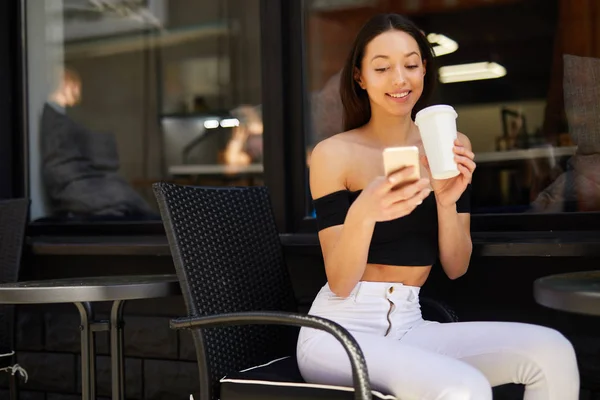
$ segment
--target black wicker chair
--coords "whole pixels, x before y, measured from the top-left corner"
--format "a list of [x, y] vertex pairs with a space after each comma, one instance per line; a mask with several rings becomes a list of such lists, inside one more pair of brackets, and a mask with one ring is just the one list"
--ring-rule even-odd
[[[24, 235], [29, 203], [28, 199], [0, 200], [0, 283], [12, 283], [18, 280]], [[17, 400], [17, 376], [22, 374], [26, 379], [26, 372], [15, 362], [14, 339], [14, 315], [15, 305], [0, 305], [0, 371], [9, 373], [10, 400]]]
[[[200, 376], [200, 400], [219, 399], [333, 399], [394, 398], [370, 390], [367, 371], [362, 354], [357, 344], [344, 328], [326, 319], [297, 313], [297, 308], [270, 204], [268, 190], [264, 187], [230, 188], [206, 188], [157, 183], [154, 188], [189, 316], [171, 321], [171, 327], [177, 329], [190, 328], [195, 342]], [[353, 370], [354, 389], [306, 384], [299, 373], [294, 355], [299, 326], [307, 326], [327, 331], [335, 336], [344, 346], [350, 358]], [[446, 321], [456, 319], [452, 313], [435, 302], [430, 302], [430, 311]]]

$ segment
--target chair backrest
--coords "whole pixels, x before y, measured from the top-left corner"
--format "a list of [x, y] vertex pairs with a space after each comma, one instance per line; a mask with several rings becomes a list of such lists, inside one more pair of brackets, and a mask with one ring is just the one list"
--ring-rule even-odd
[[[158, 183], [153, 186], [169, 242], [170, 248], [188, 312], [192, 316], [198, 316], [247, 311], [297, 311], [291, 282], [284, 262], [281, 244], [272, 212], [268, 191], [265, 187], [226, 187], [214, 188], [185, 186], [163, 183]], [[275, 326], [243, 326], [194, 332], [199, 368], [208, 368], [212, 385], [213, 399], [219, 395], [215, 383], [227, 373], [249, 367], [286, 355], [293, 355], [297, 330]], [[206, 350], [208, 358], [204, 366], [202, 347]]]
[[[27, 216], [29, 204], [29, 200], [25, 199], [13, 199], [9, 200], [0, 200], [0, 283], [12, 283], [18, 280], [24, 237]], [[13, 346], [14, 306], [10, 305], [0, 305], [0, 354], [7, 354], [14, 350]], [[0, 358], [0, 367], [4, 367], [8, 365], [9, 357]]]

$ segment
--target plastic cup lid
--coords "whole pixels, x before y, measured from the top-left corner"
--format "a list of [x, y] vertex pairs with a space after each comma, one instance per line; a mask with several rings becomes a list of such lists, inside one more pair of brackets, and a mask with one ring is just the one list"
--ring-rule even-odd
[[415, 118], [415, 122], [418, 125], [417, 119], [422, 118], [427, 115], [432, 113], [443, 112], [449, 112], [453, 114], [456, 119], [457, 115], [457, 114], [453, 107], [449, 105], [435, 105], [423, 109], [416, 114]]

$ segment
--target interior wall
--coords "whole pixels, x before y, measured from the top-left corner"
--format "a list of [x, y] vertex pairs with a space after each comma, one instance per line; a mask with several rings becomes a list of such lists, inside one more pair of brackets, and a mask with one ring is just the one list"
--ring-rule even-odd
[[501, 110], [505, 107], [512, 110], [519, 111], [525, 116], [528, 130], [530, 134], [534, 132], [543, 125], [546, 103], [544, 99], [527, 101], [457, 106], [455, 108], [458, 114], [457, 123], [457, 129], [461, 132], [468, 136], [473, 147], [474, 152], [491, 152], [496, 151], [495, 146], [496, 138], [503, 135], [503, 130]]

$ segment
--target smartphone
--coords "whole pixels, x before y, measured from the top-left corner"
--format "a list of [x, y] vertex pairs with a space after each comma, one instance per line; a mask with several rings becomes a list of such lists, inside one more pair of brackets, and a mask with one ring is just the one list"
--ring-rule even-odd
[[405, 147], [392, 147], [384, 149], [383, 154], [383, 160], [385, 175], [387, 176], [405, 167], [413, 166], [413, 172], [409, 179], [414, 180], [420, 180], [420, 172], [419, 151], [416, 146], [407, 146]]

